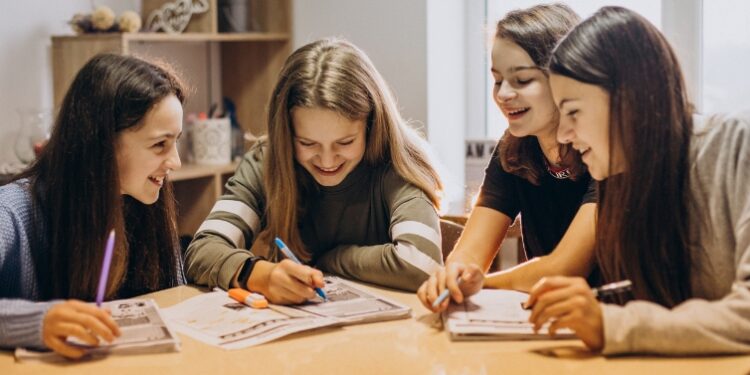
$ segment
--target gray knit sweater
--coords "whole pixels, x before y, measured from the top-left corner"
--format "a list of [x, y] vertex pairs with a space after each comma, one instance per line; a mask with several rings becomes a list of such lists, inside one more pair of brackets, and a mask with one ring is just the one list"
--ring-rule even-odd
[[[38, 253], [43, 254], [47, 249], [41, 212], [35, 212], [31, 199], [28, 180], [21, 180], [0, 187], [0, 348], [26, 347], [40, 349], [45, 347], [42, 340], [42, 325], [44, 316], [49, 308], [61, 300], [38, 302], [40, 298], [32, 253], [32, 249], [38, 249]], [[185, 284], [182, 259], [178, 258], [175, 266], [178, 278], [177, 284]]]
[[43, 318], [47, 310], [57, 301], [43, 302], [33, 302], [39, 300], [34, 264], [31, 254], [34, 247], [43, 246], [42, 225], [38, 215], [34, 215], [27, 182], [23, 181], [8, 184], [0, 187], [0, 347], [6, 348], [23, 347], [44, 348], [41, 335]]
[[742, 353], [750, 352], [750, 112], [728, 116], [696, 117], [694, 135], [691, 141], [690, 168], [691, 220], [691, 249], [694, 265], [691, 281], [694, 297], [671, 309], [650, 302], [634, 301], [623, 306], [603, 305], [605, 343], [604, 354], [636, 353], [653, 353], [674, 355], [687, 354]]

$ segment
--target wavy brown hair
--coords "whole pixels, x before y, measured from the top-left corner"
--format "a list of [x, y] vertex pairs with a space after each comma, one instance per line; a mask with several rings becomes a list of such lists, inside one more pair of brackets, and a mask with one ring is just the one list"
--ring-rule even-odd
[[600, 202], [597, 222], [596, 255], [605, 277], [609, 282], [628, 278], [633, 282], [634, 296], [672, 307], [692, 296], [690, 278], [692, 261], [688, 246], [688, 190], [689, 168], [688, 153], [693, 123], [685, 85], [677, 57], [664, 37], [649, 21], [628, 9], [617, 7], [604, 7], [577, 27], [557, 46], [550, 63], [550, 72], [603, 88], [610, 94], [609, 143], [610, 155], [616, 155], [615, 149], [623, 149], [625, 172], [611, 177], [600, 183]]
[[[529, 55], [536, 66], [541, 68], [546, 73], [545, 69], [552, 51], [557, 42], [581, 20], [571, 8], [562, 4], [549, 4], [511, 11], [497, 23], [495, 37], [509, 40], [521, 47]], [[519, 138], [506, 131], [499, 143], [499, 159], [504, 170], [527, 180], [533, 184], [538, 185], [541, 175], [547, 172], [543, 154], [536, 137], [530, 136]], [[561, 144], [559, 150], [561, 164], [569, 168], [571, 172], [570, 178], [574, 180], [585, 172], [585, 167], [581, 161], [579, 153], [571, 151], [571, 145]]]
[[116, 241], [106, 294], [106, 298], [126, 297], [177, 285], [184, 278], [177, 266], [182, 264], [177, 241], [174, 201], [171, 184], [165, 182], [157, 201], [149, 206], [121, 193], [116, 157], [116, 138], [121, 132], [136, 129], [143, 124], [142, 120], [155, 104], [169, 95], [174, 95], [183, 103], [185, 90], [176, 75], [164, 65], [157, 65], [134, 57], [104, 54], [95, 56], [78, 72], [64, 98], [49, 140], [36, 161], [15, 179], [29, 178], [33, 205], [41, 212], [46, 230], [46, 249], [33, 255], [42, 298], [75, 298], [92, 301], [95, 297], [106, 239], [111, 228], [116, 231]]
[[294, 107], [322, 108], [331, 110], [351, 120], [366, 119], [366, 146], [363, 161], [373, 167], [390, 163], [396, 172], [406, 180], [423, 190], [435, 206], [439, 207], [442, 184], [438, 174], [431, 164], [422, 138], [400, 115], [395, 100], [386, 83], [364, 52], [348, 42], [340, 39], [323, 39], [308, 44], [295, 51], [286, 61], [271, 97], [269, 106], [267, 144], [264, 148], [264, 185], [268, 202], [266, 208], [267, 227], [258, 238], [263, 243], [270, 243], [273, 237], [278, 236], [289, 240], [292, 249], [307, 260], [311, 256], [301, 240], [297, 224], [300, 215], [298, 208], [305, 204], [300, 201], [299, 170], [303, 167], [297, 166], [293, 152], [293, 128], [290, 113]]

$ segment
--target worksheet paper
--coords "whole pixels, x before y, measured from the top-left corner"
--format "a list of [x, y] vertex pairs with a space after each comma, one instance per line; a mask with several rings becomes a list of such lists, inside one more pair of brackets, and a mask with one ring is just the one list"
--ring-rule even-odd
[[[179, 351], [180, 347], [179, 339], [165, 322], [161, 315], [158, 305], [151, 299], [146, 300], [138, 299], [127, 299], [104, 302], [101, 307], [110, 309], [113, 319], [121, 329], [121, 336], [117, 338], [111, 343], [102, 342], [99, 346], [92, 347], [71, 337], [67, 340], [69, 344], [85, 348], [89, 356], [93, 357], [111, 354], [134, 354], [168, 352]], [[36, 361], [53, 362], [65, 360], [62, 356], [50, 351], [44, 352], [33, 351], [21, 348], [17, 348], [15, 352], [16, 361]]]
[[324, 301], [318, 297], [303, 304], [290, 306], [272, 305], [265, 309], [253, 309], [230, 298], [226, 291], [216, 291], [196, 296], [164, 310], [165, 318], [179, 331], [205, 343], [227, 349], [240, 349], [260, 344], [298, 332], [329, 326], [360, 323], [402, 318], [410, 316], [410, 309], [403, 305], [361, 290], [352, 284], [336, 277], [326, 276], [324, 289], [329, 301]]
[[[537, 333], [533, 333], [533, 325], [527, 321], [532, 311], [523, 309], [521, 304], [528, 299], [528, 294], [516, 291], [506, 290], [482, 289], [480, 292], [468, 298], [461, 304], [451, 304], [444, 314], [444, 325], [452, 340], [516, 340], [539, 339], [553, 339], [548, 334], [546, 325]], [[573, 332], [568, 329], [562, 329], [557, 331], [554, 338], [561, 339], [574, 338]]]

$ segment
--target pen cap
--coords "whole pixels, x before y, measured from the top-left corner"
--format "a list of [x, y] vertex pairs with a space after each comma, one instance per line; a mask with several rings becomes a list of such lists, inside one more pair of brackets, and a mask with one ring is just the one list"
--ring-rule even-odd
[[239, 302], [244, 302], [246, 298], [252, 293], [244, 289], [238, 288], [233, 288], [228, 290], [228, 295], [233, 299]]
[[268, 301], [261, 295], [253, 293], [244, 289], [238, 288], [233, 288], [228, 290], [228, 295], [233, 299], [241, 303], [243, 303], [257, 309], [265, 308], [268, 307]]

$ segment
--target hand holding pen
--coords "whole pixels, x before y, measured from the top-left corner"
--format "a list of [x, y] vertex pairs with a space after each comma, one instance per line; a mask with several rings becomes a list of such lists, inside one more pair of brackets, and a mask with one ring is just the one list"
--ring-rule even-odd
[[447, 308], [451, 300], [460, 303], [467, 297], [476, 293], [482, 288], [484, 277], [482, 270], [474, 264], [465, 264], [461, 262], [450, 262], [443, 268], [437, 269], [420, 287], [417, 292], [417, 296], [425, 307], [434, 312], [441, 312]]
[[99, 344], [101, 339], [111, 343], [122, 333], [109, 312], [99, 307], [104, 299], [112, 256], [115, 236], [113, 230], [109, 234], [104, 251], [103, 262], [100, 275], [96, 298], [96, 306], [79, 300], [69, 300], [54, 304], [46, 313], [42, 321], [42, 341], [46, 347], [65, 357], [75, 359], [79, 358], [86, 354], [86, 350], [80, 346], [70, 344], [67, 338], [74, 338], [88, 345], [95, 346]]
[[[328, 300], [326, 295], [321, 288], [323, 286], [322, 273], [316, 270], [320, 275], [319, 280], [316, 280], [313, 274], [313, 277], [306, 279], [297, 279], [304, 284], [309, 287], [313, 287], [316, 294], [320, 296], [324, 301]], [[296, 264], [301, 266], [303, 265], [300, 261], [281, 239], [277, 237], [275, 239], [275, 243], [282, 253], [290, 260]]]
[[535, 332], [549, 322], [548, 332], [553, 336], [557, 330], [564, 328], [571, 329], [586, 345], [590, 350], [599, 351], [604, 347], [603, 320], [602, 308], [596, 297], [625, 292], [632, 286], [628, 280], [616, 283], [608, 284], [592, 290], [584, 278], [578, 277], [570, 277], [556, 276], [542, 278], [531, 290], [525, 307], [533, 309], [528, 321], [534, 325]]

